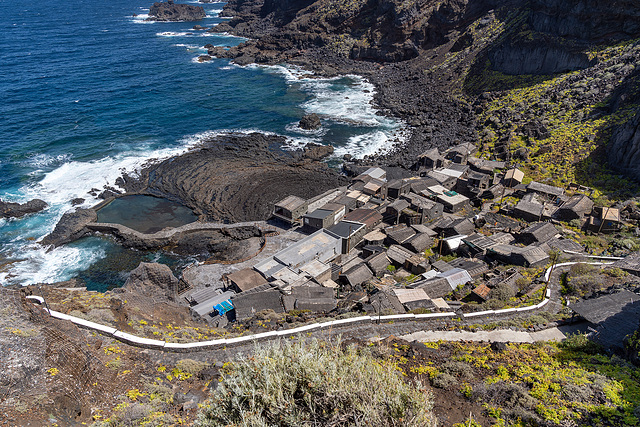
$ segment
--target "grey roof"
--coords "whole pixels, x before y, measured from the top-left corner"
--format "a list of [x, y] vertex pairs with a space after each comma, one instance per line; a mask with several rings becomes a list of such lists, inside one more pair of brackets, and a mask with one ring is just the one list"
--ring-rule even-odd
[[637, 276], [640, 276], [640, 252], [636, 252], [629, 255], [623, 259], [615, 262], [611, 267], [617, 267]]
[[545, 242], [556, 236], [558, 232], [555, 226], [548, 222], [541, 222], [533, 224], [520, 232], [519, 237], [523, 240], [530, 242]]
[[334, 210], [322, 209], [317, 209], [312, 212], [310, 212], [304, 215], [305, 218], [320, 219], [324, 219], [328, 217], [329, 216], [334, 214]]
[[352, 267], [346, 271], [340, 276], [343, 277], [353, 286], [361, 284], [367, 281], [373, 277], [373, 273], [365, 263], [362, 263]]
[[390, 261], [385, 252], [379, 252], [381, 253], [374, 254], [368, 257], [365, 261], [373, 273], [378, 276], [385, 272], [386, 268], [390, 265]]
[[475, 229], [475, 225], [470, 219], [466, 218], [460, 218], [455, 220], [448, 226], [444, 228], [445, 233], [447, 231], [454, 234], [468, 234], [472, 233]]
[[[596, 298], [580, 301], [574, 304], [568, 305], [571, 309], [590, 322], [597, 324], [603, 322], [611, 317], [615, 316], [622, 312], [623, 308], [636, 302], [640, 301], [640, 296], [632, 292], [623, 289], [618, 293], [606, 295]], [[635, 323], [637, 328], [638, 315], [636, 315]]]
[[273, 257], [270, 257], [253, 266], [253, 268], [257, 271], [264, 275], [265, 277], [270, 278], [279, 271], [287, 267]]
[[486, 223], [484, 227], [489, 228], [508, 229], [512, 231], [517, 229], [521, 227], [522, 223], [518, 221], [500, 214], [489, 212], [483, 216]]
[[326, 262], [331, 260], [341, 253], [342, 242], [341, 239], [334, 236], [324, 230], [319, 230], [274, 255], [274, 258], [283, 264], [296, 268], [315, 258], [323, 262]]
[[444, 159], [437, 148], [433, 148], [424, 152], [417, 157], [421, 158], [442, 159]]
[[342, 220], [333, 226], [326, 229], [330, 232], [342, 238], [347, 238], [355, 233], [364, 227], [366, 225], [358, 222]]
[[573, 196], [564, 204], [560, 208], [560, 210], [570, 210], [579, 214], [582, 215], [590, 213], [595, 203], [588, 197], [585, 195], [579, 194]]
[[370, 302], [373, 306], [377, 313], [382, 311], [390, 310], [396, 313], [404, 313], [405, 309], [398, 299], [394, 294], [382, 291], [378, 291], [378, 292], [370, 297]]
[[491, 239], [498, 244], [510, 244], [516, 241], [513, 235], [509, 233], [505, 232], [499, 232], [492, 235]]
[[533, 267], [534, 266], [539, 266], [547, 263], [549, 259], [548, 253], [550, 249], [548, 245], [544, 244], [539, 246], [535, 246], [531, 245], [526, 247], [521, 250], [520, 255], [525, 261], [526, 265]]
[[306, 273], [315, 278], [321, 275], [331, 269], [330, 265], [322, 262], [316, 259], [314, 259], [300, 267], [300, 270]]
[[453, 267], [465, 270], [473, 277], [480, 275], [488, 270], [487, 264], [481, 261], [465, 258], [460, 257], [453, 260], [448, 263]]
[[526, 215], [539, 218], [542, 216], [544, 209], [544, 205], [538, 203], [528, 202], [521, 199], [516, 205], [513, 212], [517, 215], [528, 214]]
[[462, 285], [472, 281], [470, 274], [465, 270], [458, 268], [454, 268], [452, 269], [438, 274], [438, 278], [439, 277], [445, 278], [448, 282], [452, 290], [455, 290], [458, 285]]
[[436, 261], [437, 262], [432, 263], [432, 267], [440, 272], [444, 272], [453, 269], [451, 265], [444, 261], [440, 260]]
[[402, 243], [403, 246], [417, 253], [423, 251], [432, 245], [434, 240], [426, 233], [419, 233], [411, 237]]
[[527, 185], [527, 190], [549, 195], [556, 196], [560, 196], [564, 193], [564, 189], [557, 187], [552, 186], [533, 181]]
[[386, 173], [383, 169], [375, 167], [373, 167], [368, 169], [360, 175], [367, 175], [373, 177], [371, 178], [379, 179], [383, 179], [386, 177]]
[[585, 251], [583, 246], [576, 242], [572, 240], [568, 239], [559, 239], [555, 237], [546, 242], [548, 246], [556, 250], [564, 251], [583, 252]]
[[280, 292], [276, 290], [267, 290], [267, 291], [252, 293], [244, 295], [240, 294], [236, 295], [232, 300], [236, 314], [236, 319], [241, 320], [253, 317], [257, 312], [268, 309], [274, 310], [276, 313], [280, 313], [284, 312], [281, 300]]
[[198, 304], [209, 299], [219, 296], [222, 292], [220, 289], [212, 286], [213, 287], [208, 287], [201, 289], [193, 291], [190, 295], [186, 298], [193, 303]]
[[296, 196], [290, 195], [285, 198], [279, 202], [274, 205], [280, 207], [281, 207], [287, 210], [292, 211], [306, 204], [306, 200]]
[[306, 298], [310, 299], [319, 298], [335, 298], [335, 291], [331, 288], [319, 286], [299, 286], [301, 287], [296, 287], [291, 290], [291, 296], [298, 298]]
[[387, 255], [389, 259], [393, 262], [397, 264], [404, 265], [406, 259], [411, 257], [416, 254], [409, 250], [398, 245], [391, 245], [387, 251]]
[[436, 237], [437, 233], [431, 228], [423, 224], [414, 224], [416, 225], [411, 225], [411, 229], [412, 228], [418, 233], [426, 234], [431, 237]]
[[637, 330], [640, 316], [640, 296], [632, 292], [625, 290], [621, 290], [620, 292], [578, 302], [568, 306], [575, 312], [590, 322], [598, 325], [597, 332], [595, 336], [595, 340], [607, 346], [622, 347], [622, 342], [625, 336]]
[[438, 277], [430, 279], [422, 280], [409, 285], [412, 288], [417, 288], [425, 290], [425, 291], [430, 298], [438, 298], [446, 295], [450, 293], [452, 289], [447, 279], [442, 277]]
[[408, 193], [400, 196], [402, 200], [403, 199], [409, 202], [412, 207], [424, 209], [431, 209], [437, 205], [438, 203], [425, 197], [414, 193]]
[[484, 251], [498, 243], [490, 237], [477, 233], [475, 233], [462, 239], [463, 242], [472, 248], [479, 251]]
[[391, 189], [400, 189], [404, 187], [410, 186], [410, 184], [407, 180], [401, 179], [393, 179], [395, 180], [391, 180], [388, 184], [388, 188]]
[[392, 209], [398, 212], [399, 212], [409, 207], [410, 207], [410, 203], [406, 200], [402, 199], [398, 199], [393, 202], [387, 206], [387, 210]]
[[412, 228], [405, 226], [404, 227], [400, 227], [388, 232], [387, 233], [388, 238], [393, 241], [400, 244], [404, 242], [415, 235], [417, 234]]

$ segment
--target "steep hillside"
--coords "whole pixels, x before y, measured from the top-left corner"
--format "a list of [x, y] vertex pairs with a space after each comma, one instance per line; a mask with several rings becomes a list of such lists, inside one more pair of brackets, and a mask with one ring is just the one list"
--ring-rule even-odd
[[634, 0], [611, 2], [592, 0], [477, 0], [367, 0], [298, 0], [231, 0], [226, 7], [226, 13], [234, 18], [217, 28], [251, 38], [249, 42], [232, 49], [213, 48], [210, 54], [231, 58], [241, 63], [292, 63], [324, 74], [357, 73], [367, 76], [378, 87], [376, 101], [383, 112], [403, 118], [412, 126], [412, 135], [406, 144], [381, 162], [409, 167], [416, 154], [431, 146], [444, 147], [468, 141], [480, 144], [487, 156], [519, 160], [533, 177], [560, 184], [576, 180], [611, 193], [619, 184], [618, 178], [612, 179], [606, 163], [633, 178], [640, 179], [638, 129], [639, 118], [636, 63], [640, 55], [640, 9]]

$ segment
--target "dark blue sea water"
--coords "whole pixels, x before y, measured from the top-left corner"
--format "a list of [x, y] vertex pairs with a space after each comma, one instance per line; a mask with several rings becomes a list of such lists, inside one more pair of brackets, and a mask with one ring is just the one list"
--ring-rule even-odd
[[[0, 0], [0, 193], [2, 200], [22, 202], [37, 196], [51, 205], [45, 212], [17, 220], [0, 220], [0, 279], [3, 284], [49, 283], [79, 276], [92, 288], [101, 289], [122, 284], [123, 271], [143, 259], [161, 259], [159, 254], [136, 254], [119, 248], [107, 239], [89, 238], [61, 248], [47, 251], [36, 242], [52, 230], [60, 216], [71, 208], [70, 199], [84, 197], [86, 207], [98, 202], [88, 191], [113, 183], [123, 170], [133, 172], [149, 159], [169, 157], [197, 144], [202, 137], [230, 130], [271, 132], [288, 136], [292, 147], [312, 141], [336, 145], [336, 157], [346, 153], [362, 156], [385, 146], [401, 129], [401, 123], [377, 116], [370, 105], [372, 86], [353, 75], [335, 79], [309, 79], [303, 71], [284, 67], [238, 67], [223, 59], [200, 63], [195, 59], [206, 52], [204, 44], [230, 46], [243, 41], [234, 37], [191, 30], [194, 24], [210, 26], [221, 21], [217, 16], [224, 3], [203, 4], [208, 17], [200, 22], [155, 23], [144, 21], [152, 0], [114, 0], [107, 2], [69, 0], [64, 2]], [[302, 114], [316, 112], [324, 117], [322, 130], [305, 134], [296, 125]], [[116, 257], [123, 266], [112, 271], [104, 266]]]

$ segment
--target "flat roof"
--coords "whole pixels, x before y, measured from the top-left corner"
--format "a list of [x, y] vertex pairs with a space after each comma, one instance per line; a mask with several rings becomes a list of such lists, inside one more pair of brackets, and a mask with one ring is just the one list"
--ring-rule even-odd
[[307, 262], [314, 258], [318, 257], [321, 261], [325, 262], [333, 258], [341, 252], [341, 239], [323, 230], [319, 230], [274, 255], [275, 259], [286, 265], [297, 266]]
[[287, 210], [294, 210], [303, 205], [306, 204], [306, 200], [296, 196], [290, 195], [284, 199], [274, 205], [283, 208]]
[[323, 219], [324, 219], [333, 214], [334, 214], [334, 211], [325, 209], [317, 209], [312, 212], [308, 213], [304, 215], [304, 218]]
[[377, 167], [373, 167], [368, 169], [360, 175], [366, 175], [371, 176], [371, 177], [376, 179], [380, 179], [386, 175], [386, 172], [382, 169]]
[[337, 235], [343, 238], [347, 238], [351, 235], [365, 226], [365, 224], [357, 222], [352, 221], [348, 221], [342, 220], [333, 226], [327, 229], [328, 231]]

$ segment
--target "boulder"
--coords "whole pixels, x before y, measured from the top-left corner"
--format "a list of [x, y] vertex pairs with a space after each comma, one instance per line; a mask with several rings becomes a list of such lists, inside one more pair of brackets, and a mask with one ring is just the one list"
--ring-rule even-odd
[[318, 115], [314, 113], [303, 116], [299, 123], [300, 128], [307, 130], [315, 130], [321, 127], [321, 123], [320, 119]]
[[312, 143], [310, 143], [305, 146], [304, 151], [304, 157], [313, 160], [320, 160], [334, 153], [334, 147], [329, 145], [323, 145]]
[[164, 2], [155, 2], [150, 8], [148, 21], [197, 21], [205, 18], [206, 14], [203, 7], [185, 4], [176, 4], [171, 0]]
[[177, 293], [179, 281], [173, 274], [171, 270], [168, 266], [157, 263], [149, 263], [141, 262], [138, 267], [131, 272], [123, 287], [128, 291], [136, 292], [142, 295], [147, 295], [153, 297], [160, 296], [171, 301], [175, 300]]
[[38, 199], [33, 199], [23, 204], [8, 202], [4, 202], [0, 200], [0, 215], [5, 218], [19, 218], [24, 216], [28, 214], [39, 212], [48, 207], [47, 203], [42, 200]]
[[59, 221], [54, 230], [40, 242], [44, 245], [52, 245], [56, 247], [76, 240], [84, 236], [90, 232], [87, 227], [88, 224], [97, 221], [97, 212], [91, 209], [76, 209], [78, 210], [66, 212]]

